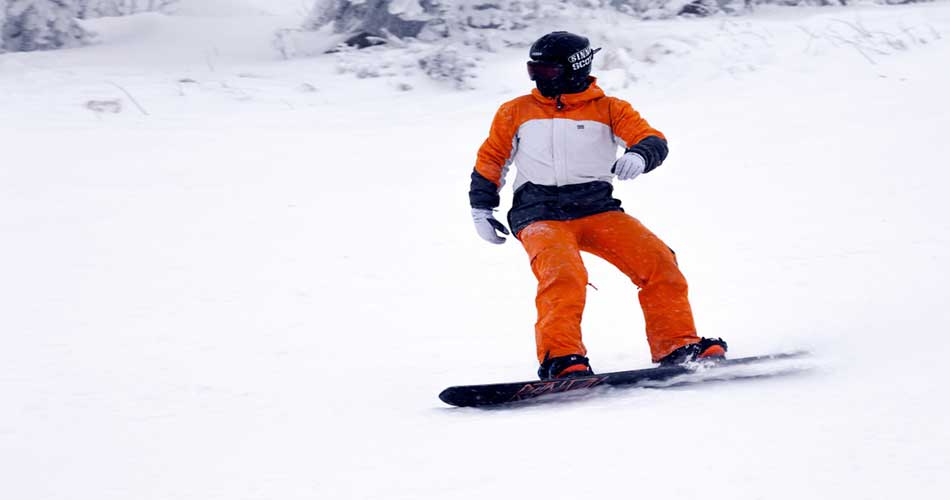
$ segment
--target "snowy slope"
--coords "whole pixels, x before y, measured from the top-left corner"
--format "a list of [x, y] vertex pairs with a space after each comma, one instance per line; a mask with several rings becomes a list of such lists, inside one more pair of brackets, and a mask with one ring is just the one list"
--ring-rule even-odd
[[[496, 248], [478, 240], [468, 218], [466, 181], [496, 105], [528, 89], [521, 48], [494, 54], [475, 90], [461, 92], [412, 76], [363, 80], [337, 73], [333, 57], [281, 62], [267, 45], [274, 30], [297, 22], [292, 10], [245, 2], [229, 16], [214, 8], [174, 17], [150, 15], [92, 21], [101, 43], [62, 52], [0, 55], [0, 397], [0, 466], [4, 499], [160, 500], [179, 499], [674, 498], [678, 499], [941, 498], [949, 485], [946, 375], [950, 238], [948, 183], [950, 5], [765, 10], [752, 17], [637, 23], [629, 36], [666, 48], [652, 65], [637, 63], [633, 82], [619, 68], [597, 72], [605, 88], [629, 100], [671, 138], [671, 156], [660, 170], [616, 188], [627, 208], [675, 248], [687, 277], [701, 334], [727, 338], [736, 356], [805, 346], [817, 352], [817, 367], [804, 376], [676, 389], [613, 391], [594, 398], [501, 411], [447, 409], [435, 397], [447, 385], [531, 378], [533, 371], [534, 278], [516, 241]], [[592, 290], [584, 325], [594, 369], [603, 371], [649, 365], [635, 289], [605, 263], [589, 258]], [[89, 101], [121, 100], [122, 113], [93, 112]]]

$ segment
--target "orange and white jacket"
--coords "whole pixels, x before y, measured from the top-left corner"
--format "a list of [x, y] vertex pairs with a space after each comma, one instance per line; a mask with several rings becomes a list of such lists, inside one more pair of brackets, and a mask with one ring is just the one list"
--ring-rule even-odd
[[654, 170], [667, 156], [666, 136], [650, 126], [630, 104], [619, 98], [606, 96], [593, 77], [591, 85], [583, 92], [550, 98], [542, 96], [538, 90], [505, 103], [497, 111], [488, 137], [479, 149], [472, 179], [470, 201], [473, 208], [496, 208], [500, 202], [498, 193], [503, 185], [509, 165], [516, 164], [517, 173], [514, 183], [514, 201], [508, 218], [514, 235], [532, 222], [540, 220], [568, 220], [613, 210], [621, 210], [619, 200], [612, 198], [613, 165], [617, 158], [617, 147], [640, 154], [646, 161], [645, 173]]

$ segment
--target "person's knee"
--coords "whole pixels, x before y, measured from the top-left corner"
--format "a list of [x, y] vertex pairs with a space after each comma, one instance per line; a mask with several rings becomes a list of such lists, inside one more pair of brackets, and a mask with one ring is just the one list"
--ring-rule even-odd
[[581, 293], [585, 291], [588, 281], [587, 271], [582, 268], [576, 269], [563, 269], [553, 272], [548, 273], [545, 277], [544, 282], [549, 286], [557, 286], [558, 288], [575, 290]]
[[654, 262], [653, 271], [647, 279], [647, 283], [656, 286], [661, 285], [665, 287], [677, 289], [687, 289], [687, 283], [686, 279], [679, 267], [674, 253], [664, 246], [658, 249], [654, 256]]
[[565, 252], [555, 246], [538, 253], [532, 261], [532, 267], [539, 280], [548, 285], [556, 285], [573, 288], [585, 288], [588, 281], [588, 273], [581, 259], [573, 252]]
[[665, 288], [685, 291], [689, 286], [685, 277], [676, 265], [667, 264], [660, 265], [649, 281], [653, 286], [662, 286]]

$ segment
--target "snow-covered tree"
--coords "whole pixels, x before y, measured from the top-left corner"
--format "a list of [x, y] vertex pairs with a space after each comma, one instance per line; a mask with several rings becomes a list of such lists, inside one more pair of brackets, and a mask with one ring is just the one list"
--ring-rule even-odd
[[438, 13], [438, 2], [423, 0], [423, 5], [417, 0], [318, 0], [305, 24], [304, 29], [314, 29], [330, 24], [337, 33], [347, 33], [353, 35], [346, 41], [348, 45], [363, 47], [378, 44], [378, 40], [388, 35], [400, 37], [414, 37], [418, 35], [427, 22], [433, 20]]
[[[637, 78], [628, 68], [653, 63], [657, 54], [672, 53], [665, 41], [643, 46], [643, 40], [631, 41], [624, 29], [611, 32], [609, 27], [640, 19], [660, 19], [681, 16], [735, 15], [749, 11], [759, 4], [795, 5], [845, 5], [861, 0], [315, 0], [312, 10], [301, 29], [284, 29], [275, 34], [274, 45], [285, 58], [330, 53], [336, 53], [338, 71], [362, 78], [387, 78], [397, 88], [405, 90], [412, 87], [407, 81], [420, 72], [436, 80], [461, 88], [472, 88], [479, 75], [478, 67], [494, 52], [511, 47], [527, 48], [545, 29], [579, 27], [593, 39], [612, 42], [614, 48], [599, 56], [599, 67], [605, 69], [623, 69], [630, 79]], [[895, 3], [927, 0], [870, 0], [882, 3]], [[624, 39], [641, 49], [624, 49]], [[606, 32], [597, 30], [598, 24], [608, 27]]]
[[[350, 34], [347, 45], [362, 47], [375, 45], [388, 36], [405, 37], [424, 37], [433, 33], [447, 35], [453, 32], [475, 29], [516, 30], [530, 26], [535, 20], [559, 16], [569, 17], [572, 11], [582, 16], [584, 11], [607, 8], [642, 18], [666, 18], [682, 15], [704, 16], [721, 13], [733, 14], [743, 12], [759, 4], [796, 5], [845, 5], [858, 0], [317, 0], [303, 28], [311, 30], [332, 25], [334, 32]], [[906, 3], [920, 0], [875, 0], [881, 3]]]
[[4, 31], [4, 27], [6, 22], [7, 0], [0, 0], [0, 53], [5, 52], [5, 44], [2, 35]]
[[77, 23], [77, 9], [73, 0], [0, 0], [3, 12], [0, 17], [0, 49], [7, 51], [24, 51], [45, 50], [80, 45], [91, 35]]
[[304, 30], [313, 30], [330, 25], [335, 32], [349, 35], [345, 42], [349, 46], [365, 47], [382, 43], [387, 37], [431, 39], [480, 30], [523, 30], [539, 20], [554, 18], [569, 18], [573, 15], [581, 16], [592, 9], [613, 9], [626, 14], [652, 18], [671, 17], [680, 14], [706, 15], [714, 12], [739, 10], [755, 0], [317, 0], [304, 26]]
[[169, 12], [180, 0], [77, 0], [79, 17], [84, 19], [91, 18], [113, 16], [122, 16], [145, 12]]

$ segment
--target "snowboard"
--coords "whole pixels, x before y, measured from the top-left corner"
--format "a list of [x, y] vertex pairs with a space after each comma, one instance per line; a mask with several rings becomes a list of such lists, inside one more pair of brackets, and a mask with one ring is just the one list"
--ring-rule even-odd
[[573, 378], [479, 385], [453, 386], [442, 391], [438, 396], [442, 401], [452, 406], [465, 407], [492, 406], [531, 400], [544, 396], [569, 392], [576, 393], [604, 386], [661, 387], [714, 380], [726, 380], [764, 377], [781, 373], [755, 371], [750, 373], [730, 372], [728, 368], [803, 357], [809, 354], [805, 350], [756, 356], [693, 362], [684, 365], [664, 366], [634, 370], [604, 373]]

